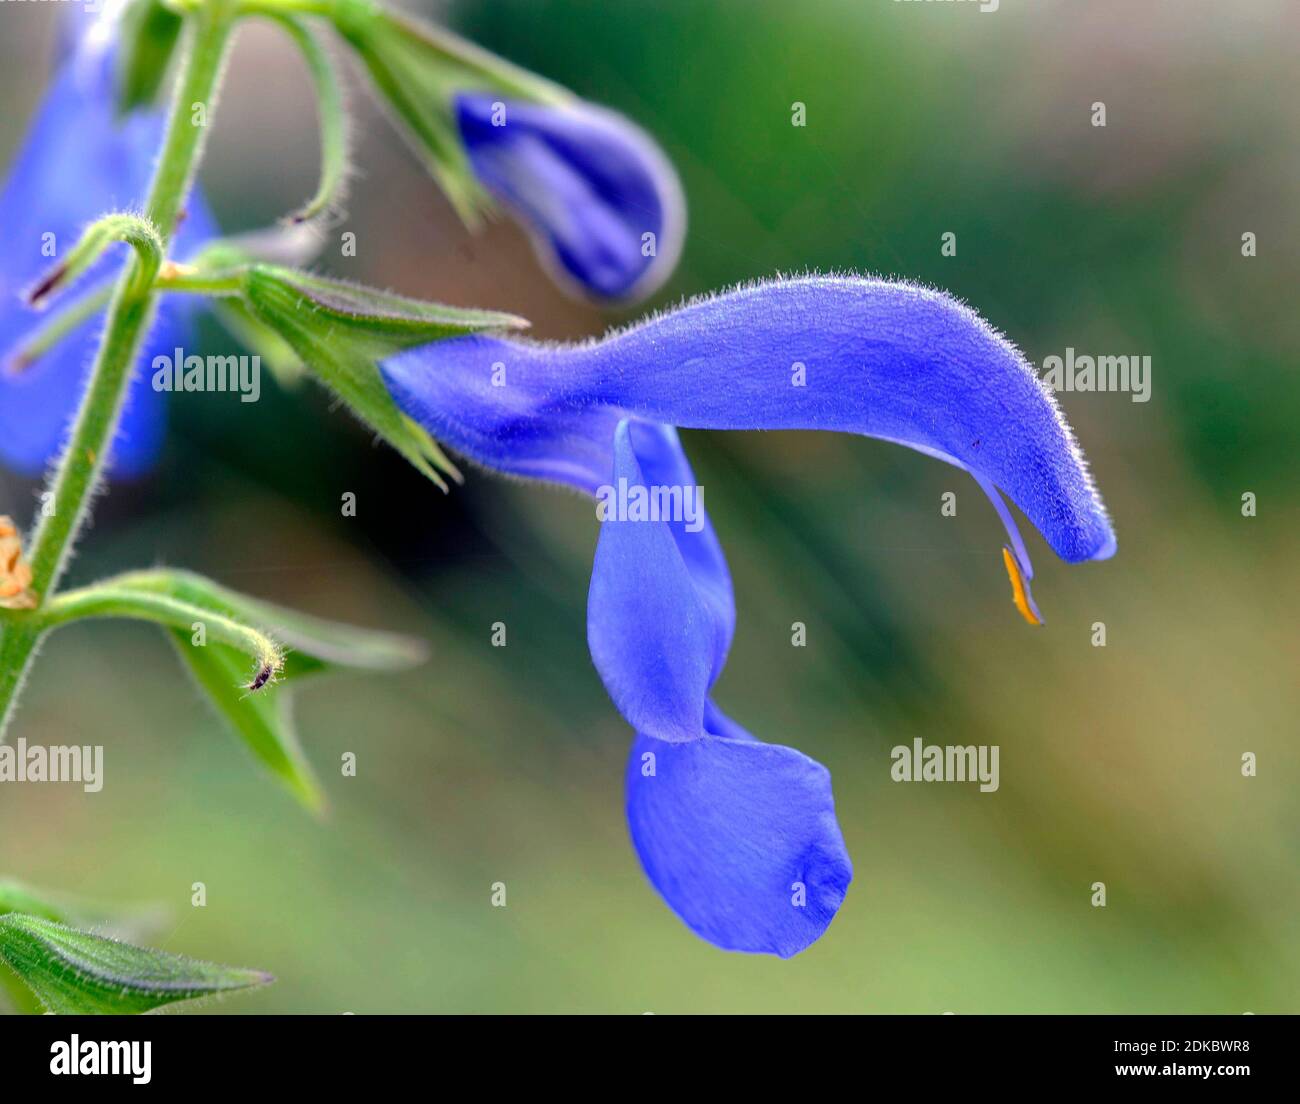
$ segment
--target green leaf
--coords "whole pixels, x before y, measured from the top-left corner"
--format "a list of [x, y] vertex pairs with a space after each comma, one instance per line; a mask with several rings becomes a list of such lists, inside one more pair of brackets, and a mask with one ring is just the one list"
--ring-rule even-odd
[[[169, 635], [181, 660], [223, 719], [243, 741], [255, 757], [310, 811], [319, 815], [325, 808], [324, 798], [316, 778], [303, 753], [291, 712], [291, 698], [283, 687], [271, 685], [254, 694], [244, 688], [247, 666], [246, 658], [236, 650], [220, 644], [194, 647], [190, 634], [183, 630], [172, 630]], [[320, 668], [312, 661], [300, 659], [291, 664], [287, 661], [281, 673], [285, 676], [308, 674]]]
[[166, 569], [136, 571], [116, 578], [120, 582], [140, 592], [165, 593], [192, 604], [213, 610], [235, 620], [265, 627], [275, 638], [292, 649], [287, 661], [309, 657], [321, 668], [332, 666], [374, 671], [402, 670], [423, 663], [429, 656], [424, 642], [394, 633], [365, 629], [306, 614], [234, 591], [194, 572]]
[[118, 74], [118, 111], [123, 115], [138, 107], [150, 104], [156, 99], [180, 34], [183, 20], [179, 14], [165, 7], [161, 0], [132, 0], [120, 17], [118, 37], [124, 46]]
[[398, 635], [355, 628], [290, 610], [237, 593], [192, 572], [159, 569], [129, 573], [51, 598], [42, 611], [42, 628], [50, 628], [86, 617], [124, 617], [151, 621], [166, 626], [182, 660], [221, 715], [262, 764], [314, 813], [323, 810], [323, 796], [300, 747], [291, 712], [290, 683], [337, 667], [384, 672], [410, 667], [426, 659], [424, 644]]
[[81, 931], [38, 916], [12, 913], [0, 917], [0, 957], [34, 993], [48, 1011], [65, 1014], [107, 1014], [144, 1013], [168, 1004], [214, 996], [267, 984], [275, 979], [265, 972], [222, 966], [166, 952], [144, 948]]
[[390, 106], [405, 136], [466, 222], [474, 224], [493, 204], [471, 170], [454, 115], [454, 97], [461, 92], [487, 90], [518, 100], [562, 104], [573, 98], [565, 89], [447, 32], [368, 0], [336, 0], [330, 13], [340, 34], [357, 51], [382, 99]]
[[257, 264], [243, 270], [244, 295], [252, 313], [294, 350], [306, 366], [368, 426], [445, 491], [447, 487], [439, 472], [459, 481], [461, 476], [427, 432], [402, 413], [386, 387], [377, 361], [403, 348], [477, 332], [526, 327], [527, 321], [508, 314], [443, 306], [277, 266]]

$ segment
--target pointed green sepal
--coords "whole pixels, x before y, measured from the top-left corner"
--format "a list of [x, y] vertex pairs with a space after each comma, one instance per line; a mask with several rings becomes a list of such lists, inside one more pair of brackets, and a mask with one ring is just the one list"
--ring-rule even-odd
[[454, 115], [454, 96], [465, 91], [492, 91], [516, 100], [560, 104], [573, 98], [565, 89], [445, 31], [369, 0], [335, 0], [330, 13], [341, 36], [356, 50], [382, 100], [389, 106], [402, 132], [464, 220], [472, 225], [494, 206], [470, 168]]
[[136, 946], [78, 930], [39, 916], [11, 913], [0, 917], [0, 958], [37, 997], [47, 1011], [58, 1014], [127, 1014], [148, 1012], [165, 1005], [211, 997], [266, 985], [275, 979], [265, 972], [219, 965], [171, 953]]
[[381, 291], [345, 281], [278, 266], [259, 264], [250, 266], [245, 278], [246, 295], [267, 321], [291, 312], [301, 315], [305, 310], [312, 315], [327, 338], [342, 330], [355, 342], [371, 341], [370, 350], [380, 355], [445, 338], [495, 330], [527, 328], [528, 321], [508, 313], [451, 307]]
[[452, 337], [480, 332], [527, 327], [527, 321], [509, 314], [442, 306], [278, 266], [252, 265], [244, 271], [243, 282], [245, 299], [252, 314], [293, 349], [306, 366], [367, 425], [431, 480], [446, 490], [444, 475], [459, 482], [460, 474], [430, 436], [401, 412], [383, 380], [377, 361], [399, 350]]

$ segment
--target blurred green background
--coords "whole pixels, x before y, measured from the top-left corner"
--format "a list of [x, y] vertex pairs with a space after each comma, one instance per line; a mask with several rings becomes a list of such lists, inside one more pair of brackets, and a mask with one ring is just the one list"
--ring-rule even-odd
[[[274, 601], [428, 638], [432, 662], [401, 677], [345, 676], [299, 695], [299, 727], [334, 809], [317, 825], [260, 772], [194, 693], [159, 632], [103, 622], [62, 631], [46, 644], [10, 738], [107, 746], [104, 792], [38, 785], [0, 788], [0, 872], [63, 891], [171, 906], [166, 948], [274, 971], [278, 985], [216, 1007], [223, 1012], [1295, 1012], [1300, 991], [1297, 620], [1298, 221], [1300, 9], [1279, 0], [1061, 3], [933, 4], [853, 0], [606, 3], [599, 0], [470, 0], [432, 13], [502, 54], [628, 114], [657, 136], [682, 172], [692, 220], [681, 268], [653, 305], [777, 272], [855, 270], [926, 280], [966, 299], [1038, 363], [1065, 350], [1152, 356], [1152, 401], [1077, 392], [1060, 396], [1116, 521], [1120, 553], [1109, 563], [1065, 566], [1028, 530], [1045, 630], [1029, 630], [1010, 605], [997, 519], [970, 479], [883, 442], [806, 434], [685, 434], [735, 577], [740, 626], [717, 701], [763, 739], [794, 745], [829, 766], [857, 880], [822, 941], [791, 962], [719, 952], [691, 935], [645, 882], [626, 834], [620, 789], [629, 736], [586, 655], [584, 601], [597, 527], [587, 502], [476, 472], [444, 498], [309, 387], [243, 406], [227, 395], [178, 397], [162, 468], [101, 502], [72, 580], [151, 562], [190, 566]], [[510, 222], [468, 236], [354, 78], [358, 176], [348, 205], [357, 258], [326, 242], [324, 269], [428, 298], [524, 313], [543, 337], [585, 337], [616, 321], [560, 296]], [[222, 225], [232, 232], [271, 222], [310, 194], [316, 175], [316, 128], [302, 63], [272, 29], [251, 25], [239, 38], [202, 176]], [[0, 153], [7, 161], [47, 77], [56, 5], [6, 4], [0, 12]], [[1001, 746], [1001, 790], [891, 782], [889, 749], [914, 740]], [[0, 510], [28, 520], [36, 486], [0, 474]], [[358, 517], [340, 517], [342, 492], [358, 494]], [[939, 515], [944, 491], [958, 492], [958, 517]], [[344, 751], [357, 753], [357, 778], [338, 776]], [[490, 647], [494, 621], [508, 624], [508, 648]], [[207, 883], [208, 907], [189, 907], [194, 881]], [[791, 648], [791, 622], [807, 623], [807, 647]], [[1107, 103], [1107, 127], [1089, 125], [1093, 101]], [[1093, 882], [1107, 884], [1107, 908], [1090, 906]], [[1244, 491], [1258, 495], [1258, 517], [1242, 518]], [[957, 257], [940, 256], [943, 232], [957, 234]], [[496, 881], [508, 885], [508, 907], [490, 907]], [[1258, 235], [1258, 257], [1241, 256], [1245, 231]], [[793, 102], [807, 105], [807, 127], [791, 127]], [[1241, 776], [1246, 751], [1258, 755], [1258, 777]], [[1091, 646], [1093, 622], [1106, 623], [1107, 646]]]

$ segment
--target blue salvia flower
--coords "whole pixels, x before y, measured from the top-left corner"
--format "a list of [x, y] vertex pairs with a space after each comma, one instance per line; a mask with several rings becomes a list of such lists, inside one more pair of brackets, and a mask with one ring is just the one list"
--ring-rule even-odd
[[685, 232], [685, 204], [676, 172], [650, 137], [622, 116], [577, 100], [558, 105], [500, 100], [486, 93], [461, 93], [455, 100], [456, 119], [471, 167], [480, 184], [528, 227], [540, 257], [566, 284], [595, 298], [613, 301], [640, 300], [655, 291], [675, 268]]
[[[607, 486], [688, 487], [694, 482], [672, 426], [713, 429], [817, 429], [862, 434], [900, 443], [965, 469], [988, 494], [1009, 533], [1003, 554], [1018, 609], [1033, 624], [1040, 620], [1028, 588], [1033, 569], [1002, 494], [1017, 505], [1067, 562], [1107, 558], [1116, 550], [1113, 529], [1055, 400], [1018, 352], [974, 313], [942, 293], [907, 284], [847, 277], [813, 277], [758, 285], [696, 302], [590, 344], [554, 345], [478, 335], [406, 351], [383, 364], [385, 378], [400, 406], [441, 441], [488, 467], [602, 494]], [[734, 615], [729, 577], [712, 526], [606, 517], [601, 526], [589, 600], [588, 633], [592, 657], [614, 702], [637, 733], [627, 777], [628, 818], [634, 843], [652, 883], [693, 930], [723, 948], [791, 955], [816, 940], [834, 916], [851, 877], [825, 769], [791, 749], [760, 743], [721, 713], [708, 697], [732, 638]]]
[[[165, 122], [162, 112], [141, 109], [120, 120], [115, 110], [114, 69], [117, 48], [108, 12], [97, 20], [77, 19], [88, 31], [74, 39], [18, 153], [0, 196], [0, 397], [0, 462], [20, 473], [37, 475], [58, 451], [77, 406], [97, 344], [103, 314], [89, 319], [32, 365], [15, 365], [11, 358], [38, 329], [45, 317], [27, 306], [23, 296], [76, 240], [85, 224], [112, 210], [138, 210], [144, 201]], [[162, 442], [163, 396], [153, 391], [146, 373], [136, 376], [113, 450], [113, 470], [120, 475], [138, 474], [150, 466]], [[164, 301], [146, 349], [148, 357], [186, 345], [196, 301], [178, 297]], [[180, 256], [215, 234], [213, 221], [197, 190], [187, 205], [187, 217], [176, 239]], [[122, 262], [120, 253], [97, 264], [59, 304], [62, 308], [109, 280]], [[58, 253], [53, 258], [46, 247], [51, 241]]]

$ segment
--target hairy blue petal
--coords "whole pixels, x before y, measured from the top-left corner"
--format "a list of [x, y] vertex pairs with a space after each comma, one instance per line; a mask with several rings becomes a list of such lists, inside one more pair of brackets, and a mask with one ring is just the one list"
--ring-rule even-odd
[[[40, 325], [46, 316], [28, 309], [21, 297], [75, 242], [86, 223], [111, 210], [138, 209], [145, 198], [164, 127], [164, 117], [158, 112], [138, 112], [121, 121], [115, 117], [112, 92], [113, 49], [88, 35], [61, 68], [25, 139], [0, 196], [0, 303], [0, 359], [10, 356]], [[80, 397], [102, 327], [102, 319], [92, 319], [26, 370], [14, 375], [0, 368], [0, 462], [25, 474], [38, 474], [60, 447]], [[152, 390], [147, 372], [139, 372], [131, 387], [122, 423], [113, 446], [113, 470], [120, 475], [138, 474], [151, 464], [162, 438], [162, 397]], [[197, 302], [180, 297], [163, 304], [147, 344], [146, 357], [186, 345]], [[177, 237], [177, 254], [183, 256], [216, 231], [209, 212], [197, 193], [190, 198], [187, 217]], [[63, 306], [112, 277], [127, 250], [121, 246], [84, 276], [57, 306]], [[52, 240], [57, 253], [52, 258], [44, 247]]]
[[[618, 514], [617, 503], [608, 500], [594, 562], [588, 604], [588, 640], [593, 660], [612, 699], [635, 730], [666, 740], [693, 740], [702, 737], [707, 693], [724, 660], [734, 615], [728, 586], [725, 612], [719, 608], [722, 597], [701, 592], [684, 556], [713, 556], [712, 550], [684, 552], [703, 534], [663, 520]], [[621, 487], [643, 491], [656, 484], [646, 479], [632, 445], [633, 427], [623, 421], [616, 429], [613, 477], [609, 490]], [[647, 452], [668, 451], [675, 442], [663, 440], [661, 427], [637, 426]], [[676, 479], [690, 470], [670, 457], [658, 464], [659, 473]], [[714, 574], [705, 568], [703, 577], [712, 580]]]
[[581, 102], [560, 106], [510, 101], [503, 104], [488, 94], [464, 93], [456, 97], [456, 119], [474, 173], [486, 189], [526, 223], [541, 256], [581, 290], [597, 299], [630, 300], [648, 296], [666, 279], [677, 263], [685, 228], [685, 206], [675, 171], [651, 139], [622, 116]]
[[626, 799], [630, 833], [648, 878], [669, 905], [699, 936], [724, 949], [792, 956], [818, 939], [834, 918], [854, 874], [835, 815], [829, 774], [824, 767], [791, 748], [713, 735], [692, 742], [670, 743], [641, 734], [634, 742], [626, 774]]
[[[397, 401], [439, 439], [486, 465], [527, 476], [554, 478], [558, 465], [573, 464], [575, 484], [599, 471], [604, 429], [611, 419], [629, 416], [692, 429], [814, 429], [858, 433], [894, 441], [954, 461], [1012, 498], [1062, 558], [1070, 562], [1107, 557], [1115, 552], [1114, 532], [1072, 436], [1052, 396], [1016, 349], [975, 314], [943, 293], [908, 284], [848, 277], [810, 277], [764, 283], [689, 304], [591, 344], [551, 345], [490, 337], [461, 338], [406, 352], [385, 364], [386, 375]], [[507, 387], [489, 387], [493, 364], [505, 365]]]

